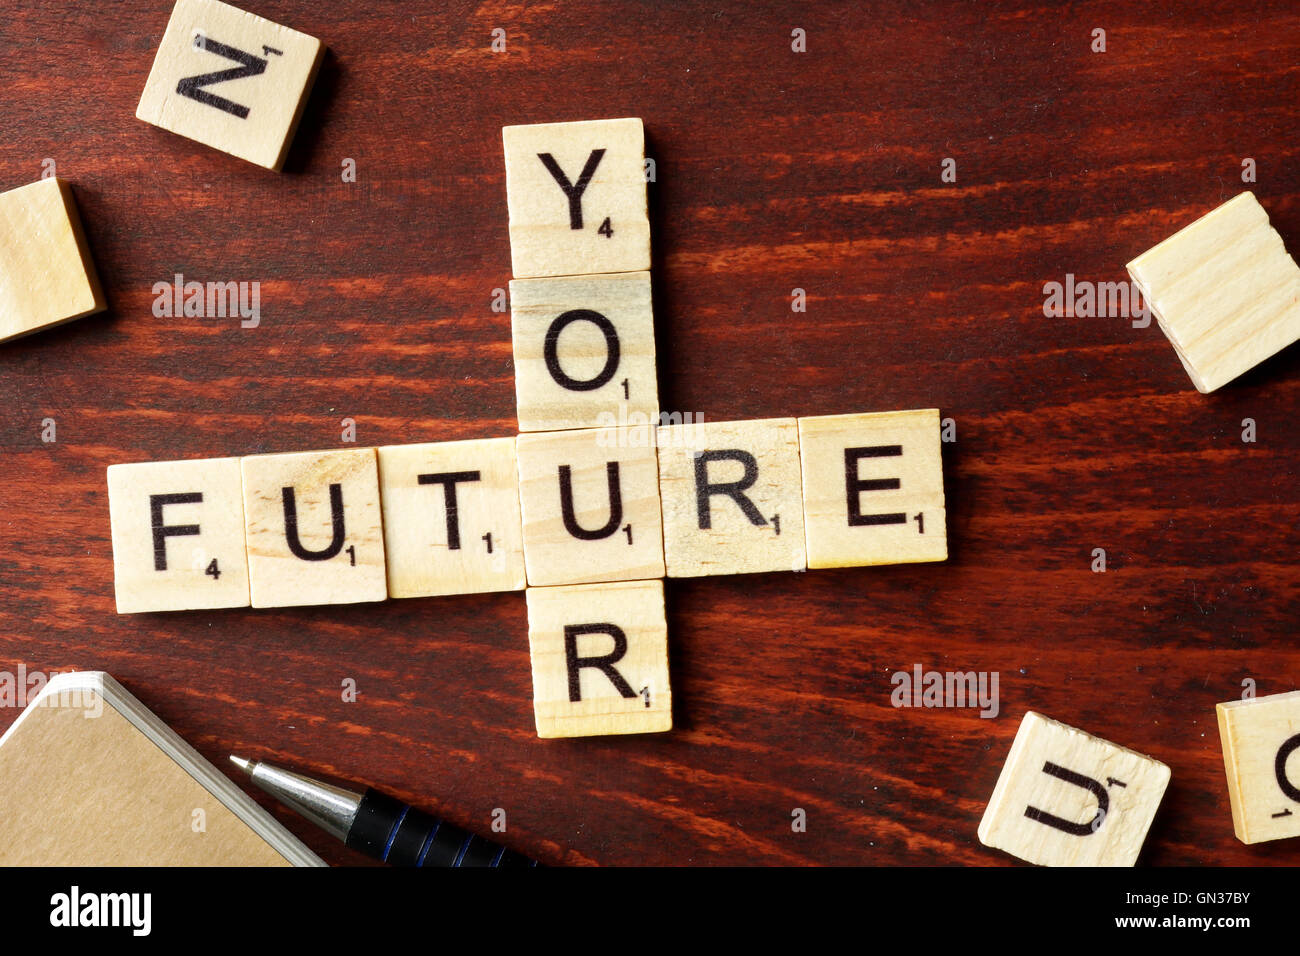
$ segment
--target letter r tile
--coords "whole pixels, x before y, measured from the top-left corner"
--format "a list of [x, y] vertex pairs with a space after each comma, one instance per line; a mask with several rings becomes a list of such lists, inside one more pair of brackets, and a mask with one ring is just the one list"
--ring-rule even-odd
[[669, 425], [658, 428], [659, 469], [667, 576], [676, 577], [775, 571], [803, 571], [806, 562], [798, 434], [795, 418]]
[[798, 419], [808, 568], [817, 569], [947, 560], [946, 517], [941, 455], [939, 411], [935, 408], [870, 414], [852, 414], [802, 418]]
[[981, 842], [1034, 864], [1056, 866], [1134, 866], [1168, 783], [1171, 770], [1163, 763], [1030, 711], [1024, 716], [977, 832]]
[[252, 456], [241, 459], [252, 607], [275, 607], [379, 601], [387, 598], [386, 569], [376, 451], [372, 448]]
[[536, 725], [539, 738], [574, 737], [668, 731], [672, 726], [672, 705], [668, 666], [667, 635], [662, 580], [572, 586], [531, 588], [526, 592]]
[[516, 278], [646, 271], [650, 268], [649, 224], [647, 208], [643, 125], [639, 118], [605, 120], [503, 127], [503, 133], [513, 274]]
[[118, 464], [107, 469], [117, 609], [119, 613], [246, 607], [250, 603], [240, 465], [238, 458]]

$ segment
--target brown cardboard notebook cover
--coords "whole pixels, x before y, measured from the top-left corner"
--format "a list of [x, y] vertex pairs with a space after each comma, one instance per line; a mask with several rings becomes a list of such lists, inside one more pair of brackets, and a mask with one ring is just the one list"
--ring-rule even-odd
[[108, 675], [101, 672], [74, 672], [53, 677], [0, 740], [0, 865], [172, 866], [201, 865], [255, 866], [324, 865], [314, 854]]

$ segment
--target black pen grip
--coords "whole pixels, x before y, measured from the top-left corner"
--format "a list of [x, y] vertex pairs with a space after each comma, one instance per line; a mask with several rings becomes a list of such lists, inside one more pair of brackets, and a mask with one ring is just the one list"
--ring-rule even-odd
[[348, 846], [395, 866], [460, 867], [491, 867], [536, 866], [535, 862], [496, 844], [413, 808], [372, 788], [365, 792], [345, 842]]

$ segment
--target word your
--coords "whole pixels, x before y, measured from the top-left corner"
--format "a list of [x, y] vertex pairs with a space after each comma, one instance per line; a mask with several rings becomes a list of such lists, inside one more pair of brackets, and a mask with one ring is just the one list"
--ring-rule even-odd
[[68, 893], [56, 893], [51, 898], [50, 925], [56, 927], [131, 927], [134, 936], [148, 936], [151, 931], [151, 893], [81, 893], [77, 885], [73, 885]]
[[155, 298], [152, 309], [154, 317], [204, 317], [208, 318], [241, 317], [241, 328], [256, 328], [260, 323], [260, 281], [201, 282], [185, 280], [183, 274], [176, 273], [172, 282], [158, 281], [151, 287]]
[[1151, 316], [1150, 307], [1143, 298], [1136, 282], [1094, 282], [1087, 280], [1076, 281], [1073, 273], [1067, 273], [1064, 284], [1055, 281], [1045, 283], [1042, 290], [1044, 295], [1043, 316], [1050, 318], [1074, 317], [1087, 318], [1123, 317], [1133, 319], [1132, 326], [1136, 328], [1149, 328]]
[[896, 686], [891, 695], [891, 705], [897, 708], [963, 708], [980, 706], [980, 718], [995, 718], [1000, 711], [999, 690], [999, 672], [953, 672], [923, 671], [921, 664], [914, 664], [912, 672], [898, 671], [891, 676], [891, 684]]
[[[25, 707], [36, 700], [45, 686], [56, 676], [57, 672], [28, 671], [25, 664], [19, 663], [16, 672], [0, 671], [0, 707]], [[102, 714], [103, 700], [98, 694], [84, 688], [70, 688], [46, 695], [38, 701], [40, 706], [73, 708], [82, 710], [85, 717], [97, 717]]]

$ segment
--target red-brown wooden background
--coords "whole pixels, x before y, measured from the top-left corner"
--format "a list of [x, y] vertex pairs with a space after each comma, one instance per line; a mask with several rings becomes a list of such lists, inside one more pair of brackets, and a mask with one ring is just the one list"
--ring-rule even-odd
[[[99, 6], [50, 1], [5, 11], [0, 36], [0, 189], [36, 179], [47, 156], [73, 184], [111, 307], [107, 313], [0, 347], [0, 668], [106, 668], [214, 762], [235, 750], [382, 786], [484, 833], [494, 807], [507, 810], [509, 844], [551, 863], [1010, 863], [978, 843], [975, 830], [1023, 711], [1031, 708], [1165, 760], [1174, 778], [1143, 855], [1150, 864], [1296, 862], [1296, 841], [1245, 847], [1233, 838], [1213, 707], [1255, 678], [1261, 695], [1300, 687], [1297, 545], [1300, 350], [1293, 348], [1211, 397], [1196, 393], [1161, 332], [1117, 318], [1044, 318], [1044, 282], [1125, 280], [1125, 261], [1241, 190], [1242, 158], [1257, 161], [1259, 197], [1292, 250], [1300, 249], [1300, 11], [1289, 3], [1040, 5], [930, 4], [439, 4], [246, 0], [243, 7], [321, 38], [330, 49], [284, 173], [273, 174], [135, 120], [134, 110], [171, 7], [166, 1]], [[715, 420], [937, 406], [956, 421], [958, 442], [944, 446], [951, 560], [935, 564], [667, 583], [676, 730], [659, 736], [541, 742], [533, 733], [524, 598], [510, 594], [305, 609], [116, 615], [104, 471], [112, 463], [334, 447], [349, 416], [363, 445], [509, 435], [516, 432], [508, 316], [490, 308], [510, 274], [501, 125], [640, 115], [659, 177], [650, 194], [662, 405]], [[890, 674], [913, 666], [1001, 672], [1002, 715], [892, 709]], [[233, 319], [154, 318], [151, 286], [180, 272], [188, 279], [261, 281], [262, 326], [245, 330]], [[361, 860], [290, 813], [274, 811], [331, 863]], [[807, 314], [790, 312], [794, 287], [808, 291]], [[957, 183], [939, 181], [944, 157], [957, 159]], [[345, 677], [359, 682], [359, 702], [340, 701]], [[340, 181], [345, 157], [357, 160], [358, 183]], [[45, 417], [57, 420], [57, 444], [40, 441]], [[807, 810], [807, 833], [791, 832], [793, 808]], [[1089, 570], [1096, 547], [1110, 556], [1106, 574]], [[791, 52], [793, 28], [807, 31], [807, 53]], [[1246, 417], [1257, 421], [1258, 443], [1240, 441]], [[1107, 52], [1091, 52], [1093, 29], [1106, 29]], [[496, 27], [507, 31], [507, 53], [489, 49]]]

